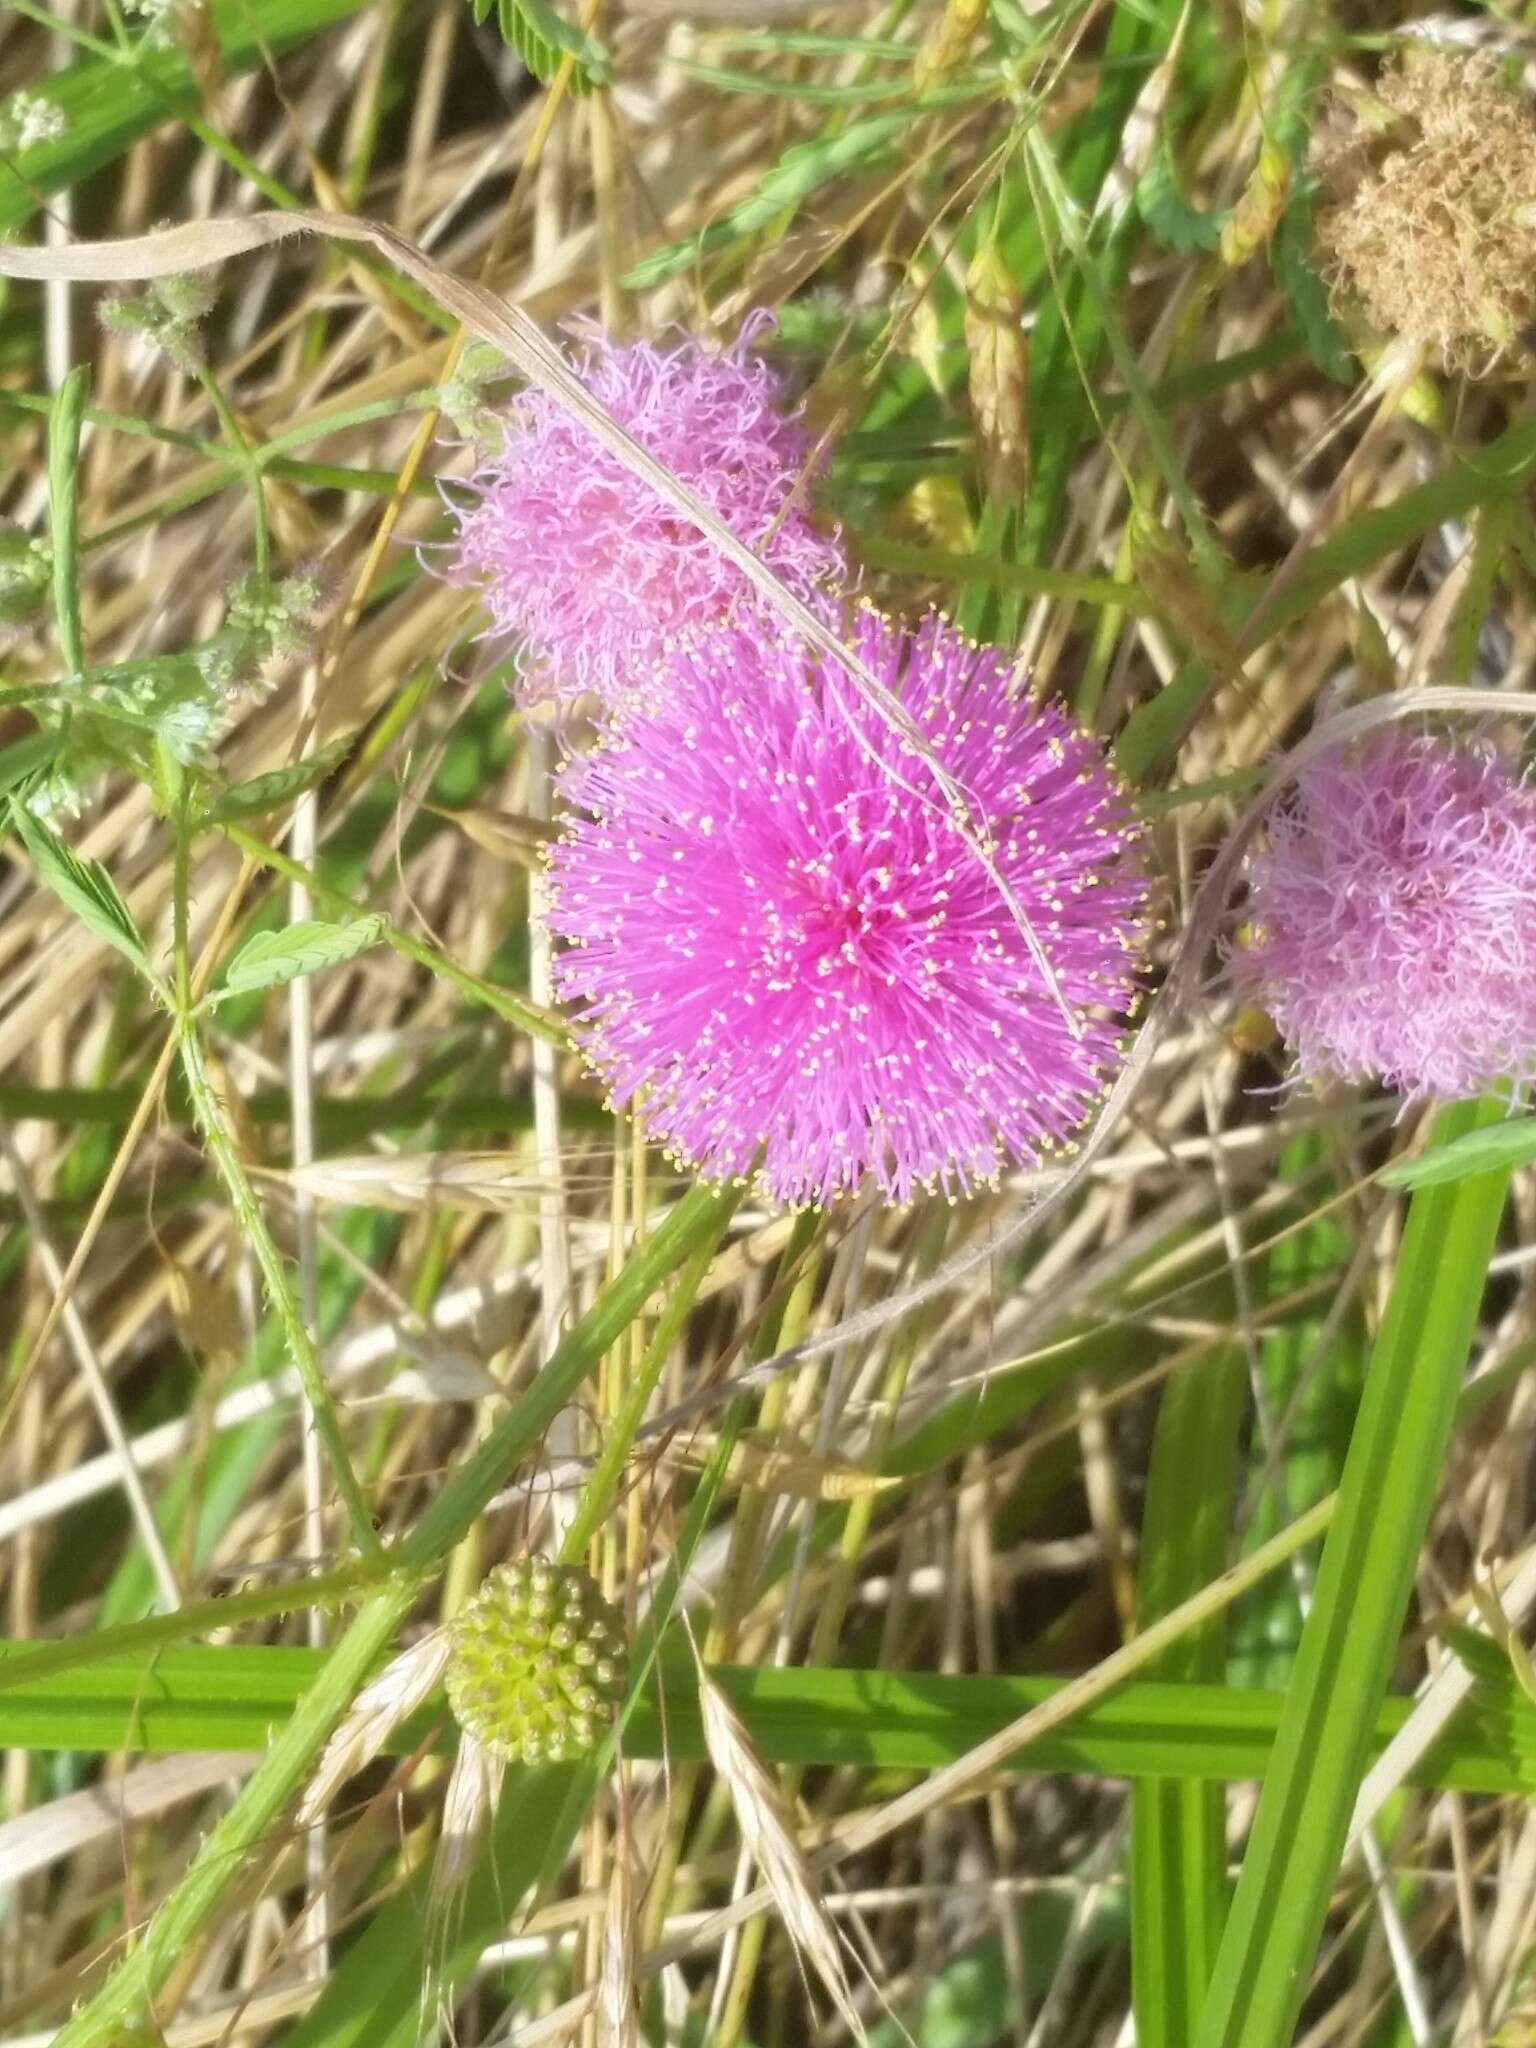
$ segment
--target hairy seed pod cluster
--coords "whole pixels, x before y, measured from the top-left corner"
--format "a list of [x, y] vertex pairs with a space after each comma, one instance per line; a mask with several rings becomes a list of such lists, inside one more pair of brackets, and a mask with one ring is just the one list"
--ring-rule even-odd
[[573, 1758], [594, 1748], [609, 1711], [624, 1697], [627, 1661], [622, 1623], [585, 1570], [535, 1558], [513, 1561], [493, 1571], [453, 1621], [445, 1687], [456, 1720], [492, 1757], [529, 1764]]

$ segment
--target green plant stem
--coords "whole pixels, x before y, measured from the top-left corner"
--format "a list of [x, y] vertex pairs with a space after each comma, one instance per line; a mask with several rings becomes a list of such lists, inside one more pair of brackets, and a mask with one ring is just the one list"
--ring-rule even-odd
[[249, 441], [214, 375], [204, 363], [197, 370], [198, 381], [214, 410], [229, 446], [232, 461], [246, 483], [252, 500], [254, 557], [256, 572], [264, 578], [270, 570], [271, 545], [261, 465], [256, 459]]
[[589, 1543], [601, 1527], [616, 1498], [624, 1466], [649, 1401], [682, 1328], [740, 1195], [739, 1190], [726, 1190], [731, 1199], [713, 1236], [703, 1239], [680, 1272], [638, 1370], [629, 1382], [560, 1548], [565, 1563], [582, 1563]]
[[1100, 279], [1077, 201], [1067, 189], [1043, 130], [1037, 124], [1025, 131], [1025, 148], [1062, 237], [1075, 260], [1098, 317], [1133, 410], [1164, 483], [1178, 510], [1201, 574], [1220, 588], [1226, 567], [1222, 552], [1185, 474], [1166, 423]]
[[[1372, 1724], [1389, 1682], [1420, 1547], [1431, 1514], [1509, 1179], [1505, 1170], [1418, 1192], [1412, 1202], [1386, 1311], [1376, 1340], [1273, 1756], [1195, 2039], [1196, 2048], [1286, 2048], [1302, 2006], [1369, 1748]], [[1443, 1113], [1434, 1135], [1442, 1143], [1503, 1116], [1503, 1104], [1459, 1104]]]
[[227, 1191], [239, 1225], [256, 1258], [271, 1303], [302, 1384], [314, 1426], [326, 1450], [358, 1549], [365, 1556], [383, 1555], [370, 1512], [348, 1457], [336, 1410], [282, 1258], [245, 1169], [236, 1141], [209, 1077], [195, 1028], [190, 1022], [178, 1026], [178, 1049], [195, 1116], [203, 1130], [209, 1151]]

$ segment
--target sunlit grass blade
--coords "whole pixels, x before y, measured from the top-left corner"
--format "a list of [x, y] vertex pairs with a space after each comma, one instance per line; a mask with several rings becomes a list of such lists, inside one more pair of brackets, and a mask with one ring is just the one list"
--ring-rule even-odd
[[[162, 1753], [260, 1748], [272, 1726], [291, 1713], [324, 1668], [324, 1654], [295, 1646], [191, 1646], [118, 1656], [0, 1692], [0, 1744], [17, 1750]], [[713, 1675], [743, 1716], [765, 1758], [774, 1764], [913, 1772], [943, 1767], [1058, 1694], [1065, 1680], [1040, 1677], [1000, 1677], [815, 1667], [713, 1667]], [[1058, 1771], [1216, 1787], [1261, 1778], [1271, 1758], [1285, 1700], [1281, 1692], [1215, 1684], [1132, 1680], [1018, 1753], [1007, 1766], [1027, 1775]], [[1529, 1793], [1536, 1785], [1536, 1708], [1509, 1689], [1479, 1693], [1414, 1772], [1412, 1784], [1487, 1794]], [[704, 1754], [688, 1663], [668, 1657], [658, 1675], [641, 1686], [623, 1735], [631, 1757], [695, 1761]], [[385, 1742], [385, 1753], [410, 1754], [440, 1726], [438, 1747], [452, 1747], [440, 1709], [428, 1708]], [[1378, 1754], [1409, 1717], [1411, 1702], [1388, 1698], [1377, 1711], [1367, 1736], [1370, 1755]], [[0, 1666], [27, 1646], [3, 1644]]]
[[[1220, 1787], [1183, 1774], [1138, 1782], [1133, 1796], [1130, 1869], [1133, 2003], [1139, 2048], [1182, 2048], [1192, 2035], [1217, 1952], [1226, 1905], [1225, 1803]], [[1226, 1563], [1237, 1443], [1245, 1386], [1240, 1353], [1220, 1352], [1204, 1369], [1174, 1377], [1162, 1393], [1142, 1529], [1138, 1619], [1144, 1625], [1167, 1613], [1219, 1575]], [[1156, 1669], [1157, 1677], [1219, 1683], [1225, 1664], [1226, 1616], [1218, 1615], [1170, 1652]]]
[[[1196, 2041], [1198, 2048], [1286, 2048], [1302, 2006], [1380, 1702], [1390, 1680], [1418, 1554], [1431, 1512], [1506, 1193], [1508, 1174], [1494, 1173], [1423, 1191], [1414, 1196], [1376, 1345], [1275, 1746]], [[1499, 1104], [1460, 1104], [1444, 1112], [1435, 1131], [1442, 1144], [1502, 1115]]]

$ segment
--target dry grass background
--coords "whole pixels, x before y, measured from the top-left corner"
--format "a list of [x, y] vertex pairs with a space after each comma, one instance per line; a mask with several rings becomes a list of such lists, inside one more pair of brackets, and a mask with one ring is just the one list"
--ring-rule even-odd
[[[982, 591], [932, 558], [1017, 546], [977, 501], [965, 267], [977, 208], [1027, 189], [1006, 97], [913, 113], [903, 148], [834, 177], [733, 249], [644, 292], [623, 283], [642, 258], [720, 220], [789, 149], [845, 121], [816, 91], [859, 82], [875, 59], [741, 42], [742, 24], [925, 44], [942, 18], [919, 6], [602, 8], [617, 85], [587, 98], [541, 88], [461, 0], [376, 0], [238, 75], [224, 75], [197, 6], [170, 17], [200, 54], [195, 119], [161, 120], [103, 171], [49, 195], [49, 235], [119, 236], [293, 197], [372, 215], [551, 328], [575, 311], [655, 334], [672, 321], [729, 335], [752, 306], [790, 304], [783, 346], [838, 453], [833, 482], [869, 587], [894, 608], [984, 603], [986, 629], [1016, 636], [1032, 689], [1060, 691], [1112, 738], [1210, 645], [1210, 605], [1188, 557], [1135, 530], [1132, 499], [1162, 520], [1160, 461], [1116, 363], [1095, 355], [1085, 436], [1071, 447], [1048, 563], [1125, 586], [1132, 606]], [[1328, 1493], [1400, 1238], [1399, 1200], [1369, 1183], [1394, 1134], [1389, 1104], [1275, 1091], [1283, 1055], [1204, 1001], [1172, 1027], [1070, 1207], [1039, 1239], [761, 1392], [686, 1588], [701, 1648], [715, 1663], [1035, 1675], [1089, 1671], [1137, 1629], [1139, 1531], [1158, 1395], [1183, 1376], [1237, 1371], [1258, 1393], [1234, 1493], [1238, 1551]], [[0, 1569], [9, 1638], [77, 1635], [343, 1555], [348, 1540], [245, 1241], [162, 1051], [165, 1018], [18, 859], [0, 883], [0, 1255], [7, 1314]], [[212, 1019], [216, 1080], [320, 1352], [383, 1536], [402, 1535], [678, 1191], [677, 1174], [604, 1111], [578, 1066], [420, 962], [386, 947]], [[554, 738], [516, 713], [471, 601], [420, 566], [443, 523], [435, 486], [470, 458], [436, 405], [455, 337], [357, 250], [304, 240], [223, 269], [208, 358], [250, 444], [282, 438], [300, 469], [265, 481], [275, 569], [321, 564], [327, 597], [312, 643], [233, 696], [216, 757], [227, 784], [344, 742], [324, 786], [257, 831], [471, 975], [543, 998], [536, 867]], [[1263, 255], [1234, 267], [1138, 228], [1127, 198], [1178, 111], [1182, 176], [1205, 207], [1243, 194], [1279, 83], [1301, 61], [1368, 74], [1394, 9], [1215, 9], [1187, 97], [1161, 14], [1099, 202], [1131, 222], [1114, 305], [1178, 466], [1218, 537], [1239, 619], [1304, 556], [1443, 474], [1447, 438], [1472, 446], [1525, 416], [1523, 384], [1330, 383], [1300, 345]], [[774, 1793], [727, 1763], [630, 1758], [539, 1901], [506, 1900], [501, 1938], [461, 1990], [455, 2038], [491, 2041], [566, 2000], [646, 1972], [649, 2039], [798, 2042], [850, 2031], [783, 1937], [813, 1848], [879, 1816], [912, 1775], [792, 1766]], [[1125, 1782], [1087, 1771], [988, 1776], [840, 1864], [808, 1939], [848, 1936], [846, 2009], [886, 2042], [894, 2010], [924, 2044], [1117, 2042], [1129, 2024]], [[83, 625], [93, 662], [131, 662], [206, 641], [252, 556], [251, 512], [198, 381], [96, 319], [93, 289], [12, 286], [0, 314], [3, 389], [41, 396], [88, 360], [91, 406], [79, 466]], [[1501, 688], [1528, 677], [1534, 612], [1520, 556], [1478, 595], [1477, 511], [1427, 519], [1331, 583], [1211, 687], [1160, 782], [1215, 793], [1158, 808], [1166, 950], [1235, 807], [1331, 697], [1443, 679], [1448, 661]], [[0, 2040], [42, 2041], [175, 1884], [248, 1763], [189, 1751], [158, 1759], [12, 1749], [0, 1789]], [[1375, 1897], [1357, 1861], [1345, 1866], [1305, 2021], [1306, 2043], [1489, 2038], [1517, 2002], [1536, 1914], [1536, 1828], [1521, 1800], [1394, 1794], [1382, 1815], [1395, 1881]], [[318, 1833], [279, 1832], [158, 2008], [167, 2042], [282, 2040], [445, 1826], [446, 1764], [417, 1757], [354, 1779]], [[665, 1368], [663, 1410], [779, 1343], [827, 1330], [986, 1236], [1019, 1202], [1019, 1181], [977, 1201], [795, 1221], [742, 1201]], [[1474, 1360], [1497, 1390], [1457, 1439], [1418, 1572], [1419, 1619], [1462, 1612], [1483, 1559], [1520, 1559], [1531, 1539], [1527, 1176], [1517, 1186]], [[405, 1641], [451, 1612], [491, 1563], [559, 1537], [643, 1337], [632, 1334], [420, 1597]], [[637, 1445], [595, 1563], [634, 1614], [672, 1549], [725, 1410], [715, 1405]], [[90, 782], [66, 836], [111, 871], [142, 929], [169, 937], [174, 866], [149, 790], [120, 771]], [[208, 831], [189, 870], [193, 957], [257, 915], [307, 916], [307, 891]], [[1106, 8], [1049, 8], [1027, 65], [1046, 137], [1068, 138], [1104, 89]], [[1307, 1552], [1236, 1607], [1232, 1679], [1284, 1684]], [[0, 24], [0, 87], [38, 87], [104, 19], [61, 3]], [[31, 531], [47, 518], [46, 416], [1, 402], [6, 516]], [[1047, 468], [1082, 395], [1069, 359], [1043, 388], [1007, 390]], [[723, 1933], [708, 1913], [749, 1888], [746, 1844], [765, 1852], [778, 1907]], [[328, 1644], [342, 1621], [323, 1607], [239, 1630], [242, 1642]], [[13, 684], [57, 673], [46, 630], [5, 651]], [[1399, 1670], [1409, 1686], [1444, 1654], [1414, 1625]], [[747, 72], [764, 90], [729, 92], [690, 63]], [[1234, 1856], [1253, 1804], [1236, 1784], [1226, 1816]], [[1020, 308], [1028, 330], [1051, 300], [1046, 275]], [[1207, 368], [1259, 350], [1230, 382]]]

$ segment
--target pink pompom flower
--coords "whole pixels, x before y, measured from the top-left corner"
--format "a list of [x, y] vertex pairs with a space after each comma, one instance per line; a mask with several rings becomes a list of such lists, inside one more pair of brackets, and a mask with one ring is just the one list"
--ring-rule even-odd
[[994, 867], [1014, 893], [1057, 983], [1053, 992], [989, 869], [936, 789], [931, 771], [835, 661], [792, 644], [759, 614], [674, 651], [664, 693], [620, 718], [606, 743], [569, 764], [564, 785], [576, 815], [551, 856], [551, 928], [573, 944], [556, 959], [557, 983], [585, 1026], [590, 1055], [620, 1104], [642, 1095], [647, 1124], [677, 1160], [715, 1179], [757, 1175], [766, 1194], [787, 1204], [826, 1203], [872, 1177], [887, 1198], [905, 1202], [923, 1187], [963, 1193], [1065, 1140], [1081, 1124], [1119, 1060], [1147, 919], [1148, 885], [1136, 826], [1097, 745], [1053, 706], [1033, 707], [1011, 694], [1008, 657], [973, 644], [937, 617], [910, 634], [865, 609], [854, 627], [855, 652], [893, 692], [987, 828]]
[[1459, 1098], [1509, 1078], [1527, 1080], [1536, 1072], [1536, 795], [1486, 742], [1469, 745], [1394, 729], [1322, 756], [1305, 770], [1268, 825], [1267, 845], [1250, 859], [1252, 941], [1232, 960], [1237, 985], [1266, 1007], [1292, 1047], [1302, 1076], [1381, 1080], [1411, 1098]]
[[[737, 603], [758, 601], [747, 579], [717, 546], [607, 450], [553, 395], [533, 388], [519, 395], [505, 418], [501, 445], [486, 456], [450, 509], [458, 528], [450, 551], [452, 580], [479, 588], [497, 632], [525, 642], [524, 679], [529, 695], [568, 702], [591, 691], [609, 708], [650, 690], [658, 663], [674, 638], [723, 622]], [[759, 321], [726, 353], [715, 353], [691, 338], [665, 350], [643, 340], [620, 345], [586, 322], [577, 328], [585, 344], [576, 367], [588, 390], [645, 450], [691, 488], [803, 599], [846, 577], [841, 543], [813, 524], [796, 489], [813, 451], [809, 435], [785, 408], [783, 380], [774, 368], [746, 352]]]

